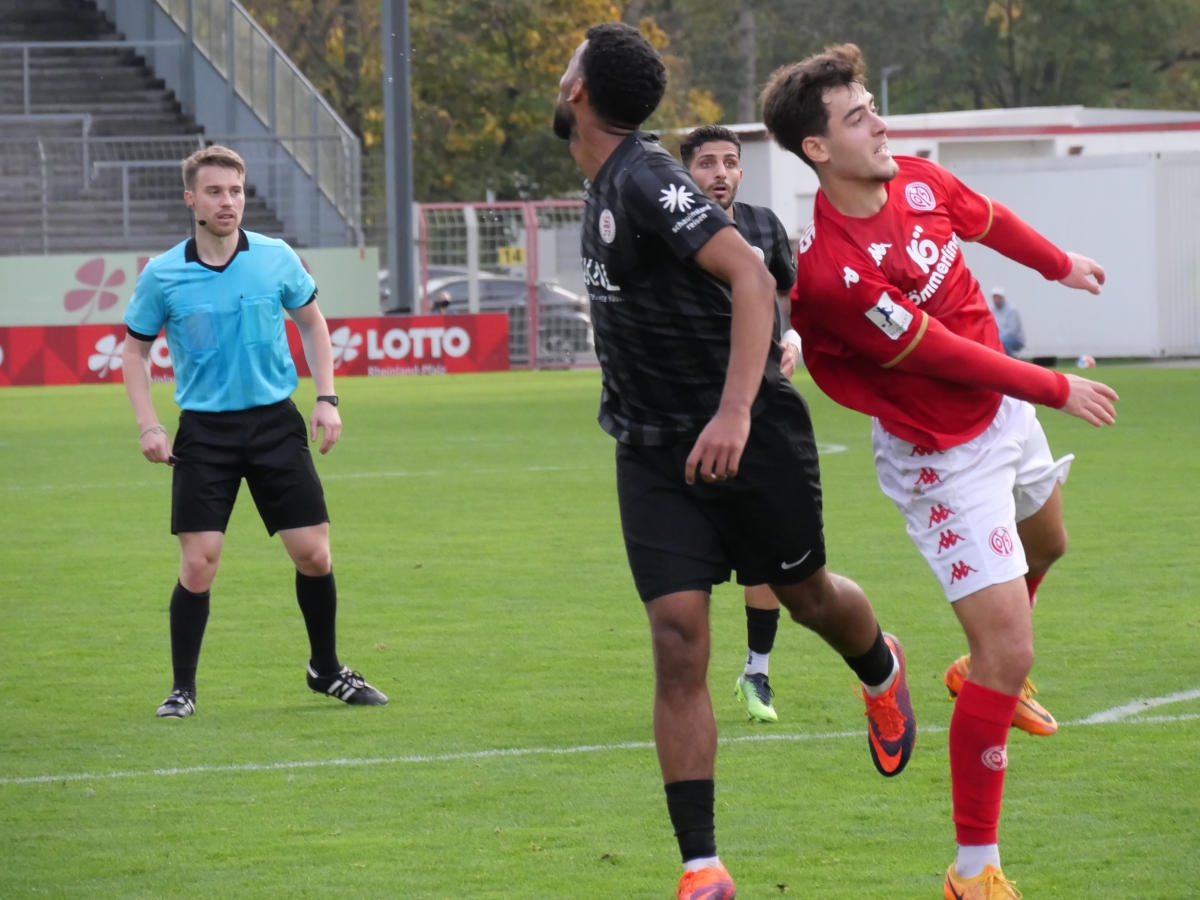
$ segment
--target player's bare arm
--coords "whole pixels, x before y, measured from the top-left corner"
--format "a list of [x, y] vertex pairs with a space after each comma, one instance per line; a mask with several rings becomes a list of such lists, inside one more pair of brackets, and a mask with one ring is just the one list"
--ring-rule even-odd
[[731, 350], [722, 397], [717, 413], [701, 433], [687, 460], [684, 476], [688, 484], [694, 483], [697, 473], [707, 482], [736, 476], [742, 452], [749, 434], [751, 406], [761, 384], [771, 340], [774, 320], [774, 279], [735, 228], [729, 227], [718, 232], [696, 253], [695, 260], [704, 269], [730, 286], [732, 295]]
[[[288, 311], [298, 327], [301, 337], [304, 355], [313, 378], [316, 396], [335, 395], [333, 372], [332, 347], [327, 323], [315, 300], [302, 306]], [[310, 440], [316, 441], [320, 432], [321, 438], [319, 453], [326, 454], [340, 438], [342, 425], [337, 407], [325, 402], [315, 402], [310, 418]]]
[[126, 392], [134, 409], [139, 432], [139, 445], [144, 457], [150, 462], [169, 463], [171, 459], [171, 439], [165, 427], [161, 425], [153, 404], [150, 389], [150, 353], [152, 342], [140, 340], [127, 334], [122, 346], [122, 370]]
[[1083, 255], [1068, 251], [1067, 255], [1071, 262], [1071, 268], [1067, 276], [1059, 280], [1061, 284], [1071, 288], [1085, 290], [1092, 294], [1099, 294], [1105, 281], [1105, 274], [1103, 268], [1095, 261]]

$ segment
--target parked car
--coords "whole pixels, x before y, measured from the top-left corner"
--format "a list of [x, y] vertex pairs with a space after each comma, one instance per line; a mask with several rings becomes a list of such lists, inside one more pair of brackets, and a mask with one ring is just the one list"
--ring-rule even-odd
[[[553, 282], [541, 281], [536, 284], [539, 301], [539, 362], [569, 363], [594, 352], [594, 340], [587, 299]], [[479, 312], [505, 312], [509, 318], [510, 362], [519, 365], [529, 363], [528, 324], [528, 286], [524, 278], [482, 272], [478, 274]], [[421, 307], [437, 314], [464, 314], [469, 312], [469, 277], [463, 273], [429, 280]], [[407, 314], [408, 310], [389, 310], [395, 313]]]
[[[399, 304], [394, 304], [391, 299], [390, 284], [390, 270], [385, 268], [379, 270], [378, 275], [380, 306], [381, 311], [385, 314], [407, 314], [411, 310], [398, 308]], [[431, 265], [427, 267], [426, 277], [431, 284], [434, 280], [458, 276], [466, 276], [470, 273], [466, 267], [458, 266], [449, 266]], [[421, 273], [417, 272], [414, 277], [419, 278]]]

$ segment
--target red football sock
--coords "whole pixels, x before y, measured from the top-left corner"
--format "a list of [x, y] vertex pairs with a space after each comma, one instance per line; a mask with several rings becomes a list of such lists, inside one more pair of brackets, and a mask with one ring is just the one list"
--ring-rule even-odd
[[1036, 593], [1046, 573], [1044, 572], [1036, 576], [1028, 574], [1025, 577], [1029, 597], [1030, 607], [1033, 608], [1037, 601]]
[[952, 785], [953, 817], [956, 827], [956, 842], [961, 845], [996, 844], [1007, 758], [1006, 740], [1019, 698], [990, 689], [968, 680], [964, 684], [956, 700], [949, 731], [949, 753]]

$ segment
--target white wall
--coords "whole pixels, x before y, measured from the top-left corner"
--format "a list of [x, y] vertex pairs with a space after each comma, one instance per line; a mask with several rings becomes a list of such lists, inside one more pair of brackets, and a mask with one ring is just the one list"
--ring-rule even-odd
[[1200, 355], [1200, 331], [1196, 319], [1197, 289], [1195, 256], [1200, 246], [1200, 228], [1188, 202], [1180, 202], [1176, 185], [1184, 177], [1200, 192], [1200, 153], [1175, 157], [1169, 162], [1170, 174], [1164, 173], [1165, 159], [1155, 153], [1096, 158], [1080, 157], [966, 164], [949, 168], [968, 185], [1008, 206], [1063, 249], [1074, 250], [1096, 259], [1105, 268], [1106, 283], [1099, 297], [1062, 287], [980, 245], [964, 244], [964, 258], [987, 292], [999, 283], [1022, 314], [1027, 338], [1026, 355], [1150, 356]]
[[[1097, 260], [1106, 269], [1107, 283], [1099, 296], [1068, 290], [980, 245], [964, 244], [964, 257], [987, 293], [995, 283], [1006, 287], [1009, 299], [1022, 313], [1028, 342], [1026, 356], [1200, 356], [1200, 201], [1200, 152], [1048, 157], [1030, 141], [1029, 154], [1009, 159], [971, 158], [983, 150], [976, 146], [941, 161], [969, 186], [1000, 201], [1064, 249], [1080, 252]], [[738, 199], [769, 206], [778, 214], [794, 242], [810, 221], [817, 180], [809, 168], [769, 140], [743, 141], [743, 181]], [[912, 152], [894, 145], [893, 152]]]

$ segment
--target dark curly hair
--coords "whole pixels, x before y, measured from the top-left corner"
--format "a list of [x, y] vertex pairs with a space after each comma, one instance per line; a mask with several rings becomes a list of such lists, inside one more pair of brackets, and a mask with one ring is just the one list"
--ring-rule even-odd
[[653, 46], [636, 28], [620, 21], [592, 26], [586, 33], [587, 45], [581, 58], [581, 71], [592, 107], [599, 116], [611, 124], [632, 129], [639, 127], [656, 109], [664, 94], [667, 76], [665, 64]]
[[809, 136], [825, 136], [828, 131], [828, 111], [824, 101], [825, 92], [832, 88], [857, 84], [865, 86], [865, 68], [860, 49], [853, 42], [827, 48], [821, 53], [779, 68], [770, 77], [761, 94], [764, 124], [780, 146], [798, 156], [811, 167], [815, 167], [802, 150], [803, 141]]
[[697, 150], [705, 143], [717, 141], [728, 142], [734, 145], [737, 149], [740, 158], [741, 144], [737, 134], [727, 127], [719, 125], [705, 125], [696, 128], [689, 133], [680, 144], [680, 153], [683, 164], [689, 168]]

